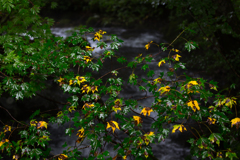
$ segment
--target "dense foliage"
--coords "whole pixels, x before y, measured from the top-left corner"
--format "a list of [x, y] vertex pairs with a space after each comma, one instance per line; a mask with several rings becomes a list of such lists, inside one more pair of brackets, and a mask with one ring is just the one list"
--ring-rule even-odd
[[[29, 118], [29, 123], [17, 121], [7, 110], [4, 106], [0, 106], [0, 110], [5, 110], [18, 125], [13, 125], [8, 122], [1, 121], [4, 126], [0, 134], [0, 149], [15, 159], [38, 159], [42, 158], [55, 159], [77, 159], [81, 154], [81, 144], [85, 138], [91, 140], [91, 153], [87, 159], [116, 159], [118, 155], [125, 159], [133, 155], [136, 159], [149, 158], [153, 153], [150, 145], [156, 138], [160, 144], [170, 133], [190, 131], [194, 138], [189, 138], [192, 156], [212, 159], [233, 159], [239, 157], [239, 131], [240, 119], [238, 115], [239, 102], [236, 96], [225, 95], [218, 91], [217, 82], [212, 81], [208, 82], [202, 78], [193, 78], [186, 75], [177, 75], [176, 70], [181, 69], [186, 69], [185, 64], [181, 62], [181, 50], [173, 47], [174, 43], [181, 38], [186, 39], [183, 36], [186, 31], [191, 31], [191, 28], [186, 28], [169, 44], [156, 44], [152, 41], [147, 43], [145, 47], [148, 51], [149, 47], [160, 47], [160, 53], [144, 55], [140, 54], [130, 63], [125, 57], [120, 57], [115, 54], [123, 42], [115, 35], [107, 36], [105, 31], [82, 28], [75, 32], [67, 39], [67, 43], [60, 37], [52, 36], [50, 28], [54, 21], [48, 18], [43, 18], [38, 15], [40, 8], [45, 5], [44, 1], [10, 0], [0, 0], [1, 21], [0, 36], [1, 53], [0, 58], [1, 94], [8, 94], [18, 100], [35, 96], [36, 92], [46, 88], [45, 81], [50, 77], [65, 92], [72, 94], [63, 108], [55, 115], [42, 119], [38, 117], [40, 110], [35, 111]], [[49, 140], [48, 123], [64, 124], [70, 121], [74, 122], [74, 126], [67, 128], [65, 133], [71, 137], [73, 130], [78, 130], [76, 146], [70, 146], [63, 153], [50, 157], [47, 147]], [[118, 97], [124, 83], [122, 78], [118, 76], [118, 71], [127, 68], [133, 70], [129, 76], [128, 83], [139, 86], [139, 93], [148, 90], [151, 94], [142, 98], [155, 97], [154, 102], [148, 106], [140, 106], [137, 99], [130, 98], [126, 99]], [[93, 78], [92, 72], [101, 70], [105, 60], [116, 58], [118, 62], [126, 66], [114, 69], [98, 78]], [[142, 115], [156, 121], [150, 126], [158, 132], [143, 133], [142, 126]], [[169, 73], [159, 72], [150, 69], [149, 64], [155, 62], [160, 67], [169, 64]], [[113, 143], [118, 153], [115, 157], [109, 157], [109, 152], [103, 149], [107, 143]], [[186, 41], [183, 47], [189, 52], [195, 51], [200, 45], [193, 41]], [[139, 80], [134, 71], [138, 66], [146, 72], [148, 78]], [[87, 33], [93, 35], [93, 40], [98, 41], [97, 46], [90, 46], [84, 38]], [[115, 132], [116, 128], [129, 136], [122, 143]], [[22, 129], [19, 133], [21, 138], [17, 140], [12, 140], [11, 134], [18, 128]], [[84, 70], [88, 68], [91, 72], [75, 72], [69, 70], [75, 66]], [[92, 54], [95, 47], [105, 51], [97, 57]], [[169, 51], [168, 57], [154, 58], [164, 51]], [[103, 95], [108, 95], [108, 100], [103, 104], [98, 101]], [[159, 116], [157, 120], [151, 117], [151, 112], [157, 112]], [[133, 112], [137, 115], [130, 118], [125, 117], [128, 112]], [[164, 124], [174, 124], [171, 130]], [[141, 109], [140, 114], [133, 110], [137, 107]], [[109, 46], [106, 42], [107, 38], [112, 42]], [[107, 81], [103, 83], [103, 77], [107, 77]], [[204, 126], [208, 130], [202, 130]], [[56, 3], [52, 3], [53, 8]], [[74, 114], [73, 118], [69, 114]], [[196, 129], [196, 125], [201, 126]], [[99, 135], [104, 132], [104, 136]], [[167, 81], [168, 76], [171, 80]]]

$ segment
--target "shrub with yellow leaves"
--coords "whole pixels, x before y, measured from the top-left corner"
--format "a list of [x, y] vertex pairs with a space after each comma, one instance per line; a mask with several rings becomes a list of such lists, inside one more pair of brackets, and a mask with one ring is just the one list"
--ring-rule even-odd
[[[237, 97], [221, 95], [217, 90], [217, 83], [212, 81], [208, 82], [202, 78], [193, 78], [185, 75], [186, 80], [182, 79], [184, 75], [177, 76], [178, 68], [186, 69], [184, 65], [180, 60], [179, 50], [173, 48], [173, 42], [182, 35], [183, 31], [171, 44], [161, 43], [161, 51], [169, 51], [168, 57], [164, 58], [160, 58], [155, 55], [142, 53], [135, 57], [132, 62], [128, 62], [125, 57], [117, 57], [114, 51], [118, 49], [122, 41], [113, 34], [110, 39], [113, 42], [109, 45], [103, 41], [103, 35], [107, 32], [100, 30], [96, 32], [90, 29], [80, 31], [81, 36], [91, 30], [94, 36], [93, 40], [99, 41], [97, 47], [106, 50], [98, 57], [92, 57], [92, 51], [96, 48], [88, 46], [83, 43], [68, 55], [64, 52], [58, 56], [62, 59], [61, 63], [58, 59], [49, 56], [46, 61], [48, 67], [51, 66], [56, 74], [54, 81], [58, 83], [61, 88], [70, 95], [62, 110], [58, 110], [54, 117], [50, 118], [48, 123], [43, 114], [37, 111], [30, 117], [30, 123], [23, 123], [14, 119], [19, 124], [14, 127], [6, 124], [0, 134], [0, 147], [5, 152], [14, 153], [13, 159], [18, 159], [20, 154], [22, 158], [49, 158], [37, 145], [44, 148], [49, 140], [48, 124], [53, 123], [63, 124], [70, 121], [75, 123], [64, 132], [70, 137], [76, 128], [78, 130], [75, 147], [70, 147], [60, 155], [51, 157], [59, 160], [68, 159], [76, 159], [76, 155], [80, 153], [79, 149], [85, 137], [91, 140], [89, 159], [99, 158], [103, 159], [110, 155], [108, 151], [103, 151], [106, 143], [113, 143], [115, 148], [122, 147], [117, 153], [125, 160], [131, 153], [135, 158], [140, 158], [144, 157], [150, 159], [152, 153], [149, 149], [150, 145], [157, 137], [159, 144], [167, 138], [170, 131], [166, 124], [173, 125], [172, 134], [188, 132], [194, 136], [188, 141], [196, 151], [196, 155], [202, 158], [210, 157], [211, 159], [219, 157], [230, 158], [236, 158], [235, 154], [230, 148], [229, 137], [238, 132], [240, 121], [237, 110]], [[119, 77], [118, 71], [124, 68], [132, 69], [131, 74], [127, 75], [129, 84], [139, 85], [139, 90], [148, 93], [144, 97], [137, 99], [130, 97], [121, 96], [120, 92], [124, 83], [122, 78]], [[108, 71], [98, 78], [94, 78], [89, 71], [85, 73], [87, 67], [91, 71], [99, 71], [105, 58], [117, 58], [118, 63], [123, 63], [127, 62], [127, 66]], [[39, 78], [40, 75], [51, 75], [45, 71], [52, 70], [42, 65], [36, 73], [30, 74], [30, 82], [25, 84], [19, 81], [15, 87], [21, 83], [21, 87], [28, 95], [32, 89], [28, 90], [38, 79], [42, 83], [44, 78]], [[154, 57], [158, 66], [168, 65], [167, 75], [163, 72], [156, 76], [156, 71], [150, 69], [149, 62], [151, 63]], [[12, 134], [19, 126], [25, 129], [19, 132], [22, 139], [16, 142], [8, 140], [7, 134]], [[154, 121], [150, 127], [156, 130], [145, 133], [141, 128], [145, 118], [150, 119]], [[135, 72], [141, 64], [144, 71], [149, 70], [146, 77], [138, 81], [138, 72]], [[150, 98], [154, 98], [153, 103], [143, 107], [139, 105], [139, 100]], [[130, 136], [122, 141], [115, 141], [121, 132]], [[72, 65], [78, 65], [78, 74], [69, 71], [69, 67]], [[76, 35], [70, 38], [70, 42], [75, 45], [78, 34], [74, 33]], [[13, 83], [14, 77], [8, 75], [6, 83]], [[195, 43], [188, 42], [187, 49], [194, 48]], [[145, 46], [147, 51], [152, 44], [159, 45], [150, 41]], [[134, 113], [133, 117], [127, 118], [125, 117], [130, 110]], [[97, 102], [104, 96], [108, 97], [104, 103]], [[102, 79], [110, 76], [103, 85]], [[21, 96], [13, 89], [10, 91], [16, 95]], [[35, 57], [32, 61], [36, 61], [35, 53], [28, 58]], [[212, 91], [213, 88], [217, 93], [214, 98]], [[159, 114], [156, 120], [152, 112]], [[201, 132], [195, 127], [195, 123], [199, 126]], [[141, 108], [140, 114], [134, 109]], [[210, 98], [214, 99], [213, 103], [208, 102]], [[84, 71], [79, 75], [80, 67]], [[14, 51], [5, 55], [13, 55]], [[222, 148], [218, 146], [224, 141]], [[40, 114], [42, 119], [39, 117], [32, 118]], [[13, 70], [15, 76], [19, 74]], [[9, 85], [2, 88], [7, 88], [12, 87]], [[206, 127], [207, 131], [203, 130], [202, 127]], [[41, 50], [39, 54], [46, 53]], [[16, 53], [22, 53], [19, 49]], [[4, 61], [10, 58], [4, 57]], [[236, 115], [232, 115], [233, 110]], [[232, 117], [231, 122], [228, 117]], [[120, 130], [115, 132], [116, 129]]]

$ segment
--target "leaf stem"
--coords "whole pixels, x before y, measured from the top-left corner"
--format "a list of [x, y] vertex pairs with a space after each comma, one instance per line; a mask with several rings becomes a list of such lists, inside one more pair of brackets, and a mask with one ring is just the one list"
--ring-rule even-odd
[[8, 112], [8, 113], [12, 118], [13, 119], [17, 122], [25, 126], [29, 126], [27, 125], [22, 123], [17, 120], [12, 116], [8, 110], [1, 106], [0, 107], [1, 108]]
[[169, 46], [171, 46], [181, 35], [185, 30], [185, 28], [172, 42]]
[[211, 129], [204, 123], [203, 122], [199, 122], [205, 125], [209, 130], [212, 134], [212, 132]]
[[201, 137], [198, 131], [193, 127], [190, 127], [193, 129], [197, 132], [200, 138], [201, 138]]
[[237, 116], [237, 111], [236, 104], [233, 106], [235, 106], [236, 118]]

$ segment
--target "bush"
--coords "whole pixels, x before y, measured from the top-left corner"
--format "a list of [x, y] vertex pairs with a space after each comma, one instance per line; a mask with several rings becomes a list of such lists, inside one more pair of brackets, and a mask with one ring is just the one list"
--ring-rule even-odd
[[[72, 94], [63, 109], [55, 115], [43, 120], [39, 119], [40, 110], [35, 111], [29, 118], [29, 123], [20, 122], [13, 118], [19, 124], [15, 126], [6, 123], [0, 134], [0, 149], [17, 159], [38, 159], [42, 158], [75, 159], [81, 155], [81, 142], [86, 138], [91, 139], [91, 153], [87, 159], [105, 159], [109, 156], [109, 152], [102, 149], [106, 142], [115, 144], [114, 148], [119, 150], [115, 157], [107, 159], [116, 159], [119, 155], [124, 159], [132, 154], [137, 159], [150, 157], [153, 153], [149, 144], [154, 142], [155, 137], [160, 142], [166, 138], [170, 131], [164, 124], [174, 124], [171, 133], [191, 131], [195, 138], [189, 138], [192, 156], [200, 158], [220, 159], [224, 158], [233, 159], [239, 156], [238, 146], [233, 141], [237, 139], [240, 120], [237, 115], [237, 97], [221, 95], [218, 91], [217, 82], [212, 81], [208, 82], [202, 78], [192, 78], [186, 75], [177, 76], [176, 69], [185, 69], [184, 63], [180, 62], [180, 51], [172, 47], [172, 43], [182, 35], [184, 31], [169, 45], [163, 43], [159, 45], [149, 41], [145, 46], [146, 50], [153, 45], [160, 47], [161, 51], [154, 55], [139, 55], [129, 63], [126, 58], [116, 56], [115, 52], [121, 46], [122, 40], [118, 39], [116, 35], [111, 35], [110, 39], [112, 43], [108, 46], [104, 41], [106, 32], [100, 30], [96, 32], [91, 28], [81, 28], [79, 32], [75, 32], [68, 40], [69, 44], [65, 44], [61, 37], [55, 37], [51, 34], [50, 27], [54, 22], [50, 19], [38, 17], [40, 6], [36, 5], [38, 1], [29, 2], [24, 0], [14, 1], [2, 1], [0, 3], [3, 22], [1, 30], [0, 44], [3, 50], [1, 54], [1, 94], [8, 93], [17, 100], [35, 96], [36, 92], [46, 88], [44, 81], [50, 76], [54, 76], [54, 82], [58, 83], [63, 91]], [[73, 130], [78, 130], [76, 143], [80, 145], [69, 149], [58, 155], [49, 156], [49, 149], [45, 149], [49, 141], [48, 123], [56, 123], [63, 124], [73, 120], [75, 128], [67, 127], [65, 133], [71, 137]], [[119, 98], [118, 96], [122, 88], [123, 82], [122, 78], [118, 76], [118, 70], [132, 67], [132, 73], [129, 77], [128, 82], [134, 85], [138, 85], [140, 91], [149, 91], [155, 99], [153, 104], [147, 107], [138, 105], [138, 100]], [[128, 65], [113, 70], [96, 79], [92, 75], [90, 71], [83, 74], [75, 73], [69, 69], [76, 66], [84, 70], [89, 69], [97, 72], [103, 67], [104, 59], [117, 58], [117, 62]], [[160, 59], [156, 65], [160, 67], [168, 63], [170, 67], [167, 76], [171, 78], [171, 82], [166, 80], [164, 72], [160, 72], [158, 78], [153, 79], [155, 72], [149, 68], [149, 64], [153, 61], [155, 56], [163, 51], [169, 51], [168, 57]], [[93, 47], [88, 46], [83, 36], [87, 34], [93, 34], [93, 40], [98, 41], [97, 46], [105, 51], [97, 58], [92, 56]], [[151, 127], [157, 129], [158, 133], [151, 132], [143, 134], [141, 130], [142, 114], [155, 120]], [[148, 79], [138, 80], [138, 76], [134, 72], [137, 66], [141, 66], [141, 70], [147, 71]], [[130, 136], [121, 143], [114, 140], [118, 136], [113, 132], [117, 129]], [[189, 52], [198, 47], [197, 43], [189, 40], [184, 46]], [[19, 128], [23, 129], [18, 132], [22, 139], [16, 140], [10, 140], [12, 132]], [[104, 103], [100, 103], [98, 99], [107, 94], [109, 99]], [[153, 111], [162, 116], [156, 120], [150, 116]], [[137, 114], [131, 118], [125, 118], [126, 114], [131, 111]], [[198, 130], [194, 125], [206, 127], [209, 131]], [[116, 111], [115, 117], [108, 121], [106, 117]], [[133, 110], [137, 107], [143, 110], [139, 113]], [[110, 76], [104, 84], [101, 79]], [[27, 35], [34, 37], [31, 42]], [[69, 116], [70, 112], [74, 114], [73, 118]], [[100, 133], [106, 133], [102, 138]], [[211, 98], [214, 103], [209, 103]], [[78, 104], [83, 101], [83, 106]], [[1, 106], [0, 109], [8, 110]], [[190, 124], [190, 120], [196, 122]], [[68, 45], [74, 46], [70, 49]], [[179, 78], [184, 76], [185, 80]]]

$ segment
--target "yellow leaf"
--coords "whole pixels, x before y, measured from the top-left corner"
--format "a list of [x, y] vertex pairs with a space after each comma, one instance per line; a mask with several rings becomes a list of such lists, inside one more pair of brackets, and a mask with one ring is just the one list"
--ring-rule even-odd
[[236, 125], [237, 130], [238, 129], [240, 125], [240, 118], [237, 117], [231, 120], [231, 124], [232, 122], [231, 127], [233, 127], [233, 125]]
[[74, 111], [75, 111], [76, 106], [72, 106], [68, 108], [69, 112], [73, 113], [71, 112]]
[[69, 83], [69, 85], [72, 85], [73, 84], [73, 80], [70, 80]]
[[197, 110], [195, 109], [200, 110], [200, 108], [197, 101], [195, 99], [194, 101], [190, 101], [186, 104], [190, 107], [191, 107], [194, 112], [196, 111]]
[[146, 44], [145, 47], [147, 50], [148, 50], [150, 46], [150, 45], [153, 41], [149, 42], [148, 42], [147, 46]]
[[138, 123], [136, 124], [142, 123], [142, 118], [138, 116], [133, 116], [134, 120]]
[[166, 87], [162, 87], [157, 91], [161, 91], [161, 95], [170, 91], [170, 86], [164, 86]]
[[165, 62], [165, 60], [161, 60], [158, 64], [159, 67], [163, 65]]
[[75, 80], [76, 79], [77, 79], [77, 83], [79, 84], [80, 87], [80, 83], [84, 83], [86, 81], [85, 77], [76, 76]]
[[44, 121], [39, 121], [37, 125], [38, 130], [40, 128], [41, 128], [45, 127], [47, 130], [47, 125], [49, 124]]
[[118, 108], [112, 107], [112, 110], [116, 112], [117, 114], [117, 110], [121, 110], [121, 108], [119, 106]]
[[184, 126], [185, 125], [180, 125], [182, 124], [178, 125], [174, 125], [173, 128], [172, 133], [174, 133], [178, 130], [181, 132], [185, 131], [184, 130], [188, 131], [187, 130]]
[[177, 61], [179, 61], [179, 57], [182, 57], [180, 55], [176, 54], [177, 55], [173, 55], [172, 58]]
[[113, 134], [116, 128], [120, 130], [117, 122], [115, 121], [109, 121], [111, 122], [107, 122], [107, 126], [106, 129], [110, 128], [111, 127], [113, 131]]
[[62, 82], [64, 79], [60, 77], [60, 80], [59, 78], [58, 82]]
[[58, 157], [58, 160], [64, 160], [68, 158], [68, 156], [64, 154], [60, 154]]
[[145, 107], [145, 109], [144, 107], [140, 114], [143, 113], [144, 115], [145, 117], [147, 113], [150, 117], [150, 113], [154, 111], [149, 107]]
[[5, 125], [3, 129], [4, 131], [4, 133], [10, 131], [11, 131], [11, 126]]

